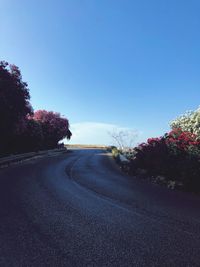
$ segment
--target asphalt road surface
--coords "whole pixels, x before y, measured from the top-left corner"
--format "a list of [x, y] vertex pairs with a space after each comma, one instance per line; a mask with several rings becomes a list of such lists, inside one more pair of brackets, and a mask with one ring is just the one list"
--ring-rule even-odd
[[123, 266], [176, 266], [200, 266], [200, 198], [191, 194], [172, 191], [160, 186], [149, 184], [138, 179], [129, 177], [122, 173], [109, 156], [103, 150], [93, 149], [78, 149], [58, 156], [39, 159], [33, 159], [24, 163], [0, 170], [0, 267], [56, 266], [114, 266], [118, 267]]

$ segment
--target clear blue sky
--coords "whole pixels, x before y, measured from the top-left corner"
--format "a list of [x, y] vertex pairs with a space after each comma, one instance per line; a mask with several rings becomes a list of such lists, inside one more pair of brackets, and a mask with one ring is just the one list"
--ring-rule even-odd
[[44, 109], [57, 111], [68, 117], [74, 131], [73, 143], [105, 143], [109, 142], [106, 132], [114, 126], [124, 128], [137, 129], [141, 136], [140, 140], [150, 137], [160, 135], [168, 130], [169, 121], [187, 110], [196, 109], [200, 103], [200, 0], [69, 0], [50, 0], [46, 1], [38, 0], [0, 0], [0, 58], [19, 66], [22, 72], [24, 80], [28, 82], [31, 95], [31, 101], [34, 109]]

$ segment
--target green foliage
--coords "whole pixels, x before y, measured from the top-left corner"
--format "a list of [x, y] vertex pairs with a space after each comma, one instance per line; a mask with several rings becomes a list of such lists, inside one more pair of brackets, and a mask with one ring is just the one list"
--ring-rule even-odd
[[107, 149], [108, 152], [112, 152], [112, 149], [116, 147], [114, 146], [108, 146]]
[[113, 147], [112, 150], [112, 154], [115, 159], [117, 159], [119, 157], [120, 151], [115, 147]]

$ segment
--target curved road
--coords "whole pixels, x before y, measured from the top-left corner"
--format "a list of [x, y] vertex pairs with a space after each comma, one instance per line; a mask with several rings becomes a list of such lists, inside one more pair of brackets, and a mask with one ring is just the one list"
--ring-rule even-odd
[[200, 266], [200, 198], [190, 194], [172, 191], [131, 178], [121, 173], [109, 155], [102, 150], [88, 149], [78, 149], [55, 157], [48, 157], [41, 159], [34, 159], [21, 164], [0, 170], [0, 266], [5, 267], [53, 266], [57, 267], [64, 266], [114, 266], [118, 267], [123, 266]]

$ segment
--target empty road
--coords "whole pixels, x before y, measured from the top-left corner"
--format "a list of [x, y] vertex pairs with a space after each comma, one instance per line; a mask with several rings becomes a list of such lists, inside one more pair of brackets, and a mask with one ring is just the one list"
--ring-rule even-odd
[[132, 177], [127, 176], [121, 172], [107, 153], [99, 149], [75, 149], [67, 153], [55, 157], [37, 158], [8, 168], [0, 169], [0, 266], [5, 267], [76, 266], [114, 266], [118, 267], [123, 266], [176, 266], [200, 266], [200, 198], [191, 194], [172, 191], [160, 186], [149, 184]]

